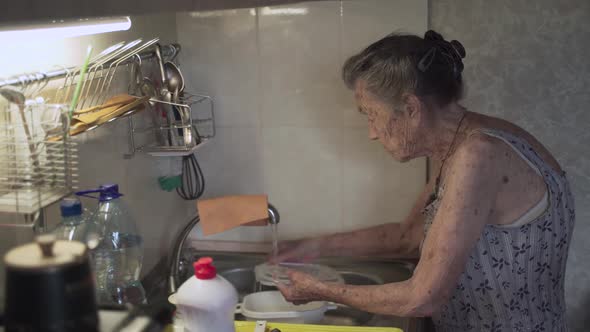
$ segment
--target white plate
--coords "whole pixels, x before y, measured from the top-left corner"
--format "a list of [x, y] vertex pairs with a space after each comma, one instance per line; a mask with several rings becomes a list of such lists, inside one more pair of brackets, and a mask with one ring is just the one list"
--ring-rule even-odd
[[323, 282], [330, 282], [343, 283], [344, 281], [337, 271], [325, 265], [295, 263], [281, 263], [277, 265], [266, 263], [255, 266], [255, 272], [256, 280], [260, 283], [267, 286], [274, 286], [278, 282], [286, 284], [290, 283], [287, 272], [290, 270], [295, 270], [304, 272]]

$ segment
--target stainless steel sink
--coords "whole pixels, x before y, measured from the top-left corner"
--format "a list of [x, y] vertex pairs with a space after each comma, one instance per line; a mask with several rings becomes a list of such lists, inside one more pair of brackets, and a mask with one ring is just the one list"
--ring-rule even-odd
[[[263, 285], [256, 282], [254, 268], [237, 268], [219, 272], [222, 276], [232, 283], [238, 292], [240, 301], [247, 295], [258, 291], [275, 290], [277, 288]], [[337, 309], [333, 310], [327, 312], [322, 323], [329, 325], [362, 326], [366, 324], [374, 318], [373, 314], [354, 309], [346, 306], [339, 305]], [[377, 285], [382, 283], [378, 277], [352, 272], [344, 272], [341, 274], [346, 284], [357, 285]], [[244, 319], [240, 316], [237, 316], [237, 319]]]
[[[339, 272], [346, 284], [355, 285], [376, 285], [406, 280], [412, 276], [413, 265], [401, 262], [335, 258], [318, 260], [317, 263], [327, 265]], [[231, 283], [237, 289], [240, 299], [249, 294], [259, 291], [277, 289], [273, 287], [263, 286], [257, 283], [255, 279], [254, 267], [264, 262], [267, 256], [252, 254], [204, 252], [187, 252], [184, 256], [190, 261], [196, 259], [195, 255], [212, 257], [219, 273]], [[391, 316], [377, 315], [354, 309], [340, 304], [337, 309], [326, 312], [324, 319], [320, 324], [331, 325], [356, 326], [387, 326], [400, 328], [406, 332], [420, 331], [422, 324], [421, 320]], [[181, 280], [185, 280], [190, 275], [188, 271], [181, 271]], [[237, 314], [236, 319], [240, 320], [245, 318]]]

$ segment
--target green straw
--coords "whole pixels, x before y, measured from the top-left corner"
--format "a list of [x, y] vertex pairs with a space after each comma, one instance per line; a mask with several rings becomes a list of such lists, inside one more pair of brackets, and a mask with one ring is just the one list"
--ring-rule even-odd
[[80, 70], [79, 80], [78, 80], [70, 107], [69, 118], [71, 120], [74, 110], [75, 110], [78, 103], [82, 86], [82, 83], [84, 79], [85, 74], [86, 74], [92, 52], [92, 46], [89, 46], [87, 52], [86, 57], [82, 66]]

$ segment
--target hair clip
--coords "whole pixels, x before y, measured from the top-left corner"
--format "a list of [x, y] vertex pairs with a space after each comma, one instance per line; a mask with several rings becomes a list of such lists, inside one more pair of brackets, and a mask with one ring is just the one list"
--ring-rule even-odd
[[422, 57], [419, 61], [417, 65], [418, 69], [422, 72], [426, 72], [433, 62], [435, 57], [436, 51], [436, 47], [431, 47]]

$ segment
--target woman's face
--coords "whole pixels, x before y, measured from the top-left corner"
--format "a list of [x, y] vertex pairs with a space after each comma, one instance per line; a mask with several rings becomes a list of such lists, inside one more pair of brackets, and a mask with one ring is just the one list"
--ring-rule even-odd
[[394, 110], [392, 106], [381, 101], [365, 89], [363, 83], [359, 82], [356, 86], [355, 91], [355, 97], [359, 111], [367, 116], [368, 126], [368, 135], [370, 140], [378, 140], [384, 147], [396, 160], [404, 162], [412, 159], [418, 157], [417, 133], [420, 121], [419, 120], [418, 111], [414, 112], [408, 109], [408, 105], [403, 105], [398, 109]]

